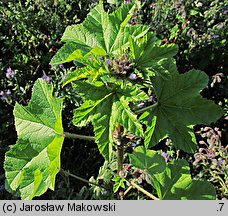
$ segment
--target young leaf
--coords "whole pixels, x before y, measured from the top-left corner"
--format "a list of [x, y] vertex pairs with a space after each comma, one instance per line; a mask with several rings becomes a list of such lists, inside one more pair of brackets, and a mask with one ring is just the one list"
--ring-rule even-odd
[[116, 193], [119, 189], [120, 188], [126, 189], [125, 188], [125, 184], [123, 184], [127, 181], [125, 179], [120, 177], [121, 176], [116, 175], [118, 176], [116, 176], [111, 180], [115, 181], [115, 182], [113, 186], [113, 192]]
[[170, 58], [177, 54], [178, 48], [177, 46], [172, 44], [170, 45], [161, 45], [157, 43], [157, 39], [155, 35], [154, 34], [149, 32], [141, 39], [137, 41], [137, 40], [130, 38], [130, 44], [131, 54], [137, 65], [142, 68], [153, 67], [153, 64], [155, 64], [160, 60], [164, 58]]
[[165, 80], [160, 76], [153, 77], [151, 80], [157, 96], [158, 102], [157, 106], [154, 106], [149, 112], [145, 112], [141, 117], [147, 125], [145, 141], [146, 148], [154, 146], [162, 139], [167, 136], [171, 138], [176, 147], [187, 152], [194, 152], [197, 148], [192, 130], [192, 125], [199, 124], [209, 124], [223, 115], [222, 109], [211, 101], [202, 98], [199, 92], [208, 84], [208, 77], [203, 71], [192, 70], [184, 74], [177, 74], [171, 78]]
[[98, 70], [97, 70], [91, 67], [87, 66], [88, 67], [79, 68], [76, 70], [68, 74], [64, 80], [63, 85], [64, 86], [71, 82], [81, 79], [86, 78], [90, 76], [94, 76], [100, 71]]
[[139, 100], [148, 99], [148, 96], [136, 87], [125, 87], [113, 84], [106, 86], [101, 83], [91, 84], [87, 82], [78, 82], [76, 85], [77, 90], [85, 100], [84, 104], [82, 106], [75, 110], [74, 120], [74, 124], [79, 125], [82, 123], [87, 123], [88, 121], [92, 121], [94, 128], [95, 135], [99, 150], [106, 160], [111, 159], [112, 151], [113, 138], [113, 134], [114, 130], [118, 123], [127, 129], [127, 131], [139, 136], [142, 136], [143, 134], [142, 126], [138, 120], [136, 115], [131, 111], [128, 105], [129, 101], [135, 101]]
[[55, 178], [60, 168], [60, 153], [63, 141], [63, 137], [62, 118], [61, 114], [62, 110], [62, 99], [57, 99], [52, 96], [53, 88], [52, 86], [47, 84], [43, 79], [38, 79], [34, 85], [34, 86], [31, 100], [26, 108], [16, 103], [14, 110], [15, 123], [18, 136], [17, 142], [6, 154], [4, 166], [7, 182], [12, 191], [19, 190], [22, 199], [31, 199], [35, 196], [40, 196], [49, 188], [54, 190], [55, 184]]
[[159, 187], [157, 184], [157, 191], [161, 191], [158, 194], [159, 198], [165, 200], [205, 200], [214, 199], [216, 198], [216, 194], [215, 190], [213, 186], [210, 182], [206, 181], [192, 180], [191, 178], [190, 169], [187, 162], [184, 160], [176, 160], [170, 163], [169, 163], [165, 171], [166, 172], [160, 173], [155, 175], [155, 177], [159, 183]]
[[51, 64], [59, 64], [70, 61], [74, 59], [80, 61], [84, 55], [94, 48], [100, 48], [104, 49], [107, 53], [116, 55], [122, 52], [126, 48], [129, 43], [129, 36], [136, 38], [142, 37], [150, 29], [146, 26], [126, 26], [129, 20], [133, 14], [133, 10], [134, 6], [131, 4], [126, 4], [122, 6], [117, 10], [110, 15], [105, 12], [101, 1], [88, 15], [85, 21], [81, 24], [67, 27], [62, 37], [62, 41], [66, 43], [57, 53], [52, 59]]

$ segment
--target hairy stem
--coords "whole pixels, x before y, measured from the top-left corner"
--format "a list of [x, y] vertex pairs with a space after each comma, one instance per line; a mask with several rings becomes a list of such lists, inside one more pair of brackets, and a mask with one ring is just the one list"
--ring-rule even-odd
[[155, 196], [144, 189], [142, 188], [134, 182], [132, 181], [128, 182], [135, 188], [149, 197], [154, 200], [161, 200]]
[[91, 141], [95, 141], [95, 137], [82, 135], [69, 133], [68, 132], [64, 132], [62, 135], [67, 138], [78, 139], [86, 140]]
[[68, 176], [70, 176], [76, 179], [84, 182], [89, 184], [93, 184], [94, 185], [102, 188], [108, 190], [107, 188], [103, 186], [87, 180], [85, 179], [70, 173], [71, 172], [66, 171], [62, 169], [60, 171], [64, 174]]
[[124, 149], [122, 145], [118, 145], [120, 146], [117, 146], [117, 165], [118, 163], [117, 168], [117, 173], [119, 176], [119, 172], [123, 169], [123, 163]]
[[144, 112], [148, 110], [157, 106], [158, 105], [157, 101], [155, 104], [149, 106], [135, 111], [136, 114], [139, 114]]

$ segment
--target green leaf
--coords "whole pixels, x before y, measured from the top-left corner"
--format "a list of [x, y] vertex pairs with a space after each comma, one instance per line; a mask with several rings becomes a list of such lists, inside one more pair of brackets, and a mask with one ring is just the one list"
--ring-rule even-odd
[[150, 29], [146, 26], [127, 26], [128, 22], [133, 15], [133, 11], [134, 7], [132, 4], [126, 4], [122, 6], [111, 14], [107, 14], [104, 10], [102, 2], [100, 2], [88, 15], [84, 22], [80, 24], [67, 27], [62, 37], [62, 41], [66, 43], [57, 53], [52, 59], [51, 64], [58, 64], [66, 62], [73, 60], [81, 61], [83, 56], [87, 53], [94, 48], [98, 48], [103, 49], [107, 53], [116, 55], [122, 52], [126, 49], [129, 44], [129, 36], [136, 38], [142, 37]]
[[194, 9], [190, 10], [190, 15], [193, 16], [197, 14], [198, 14], [200, 13], [196, 10], [192, 10]]
[[130, 163], [134, 165], [136, 167], [140, 169], [142, 169], [148, 172], [151, 176], [155, 174], [160, 173], [164, 171], [166, 167], [166, 163], [164, 158], [155, 151], [153, 150], [147, 150], [144, 146], [140, 146], [136, 148], [135, 149], [133, 153], [134, 154], [127, 154], [129, 155]]
[[148, 96], [136, 87], [125, 87], [113, 84], [108, 85], [104, 85], [100, 82], [95, 84], [91, 84], [87, 82], [78, 82], [75, 86], [80, 95], [86, 100], [82, 105], [82, 106], [75, 110], [74, 120], [74, 124], [81, 126], [91, 121], [93, 122], [95, 135], [99, 150], [106, 160], [110, 160], [112, 155], [113, 133], [118, 124], [118, 123], [127, 129], [127, 131], [139, 136], [142, 136], [143, 134], [142, 126], [134, 113], [130, 109], [128, 105], [129, 101], [135, 101], [139, 100], [148, 99]]
[[191, 127], [196, 124], [209, 124], [214, 121], [215, 121], [223, 115], [222, 109], [211, 101], [204, 98], [198, 93], [208, 84], [208, 77], [203, 71], [192, 70], [184, 74], [177, 74], [171, 78], [165, 80], [160, 76], [153, 77], [151, 79], [157, 98], [158, 102], [157, 106], [155, 106], [149, 111], [144, 113], [141, 117], [147, 125], [145, 141], [145, 146], [150, 147], [155, 146], [160, 140], [166, 137], [170, 137], [176, 147], [187, 152], [193, 152], [197, 149], [197, 145], [195, 143], [195, 138]]
[[159, 193], [158, 194], [159, 198], [165, 200], [206, 200], [215, 199], [216, 197], [216, 192], [213, 186], [210, 182], [206, 181], [192, 180], [191, 178], [190, 169], [187, 162], [184, 160], [176, 160], [170, 163], [169, 163], [165, 171], [166, 172], [160, 173], [155, 175], [155, 177], [159, 183], [159, 187], [158, 185], [156, 189], [161, 192]]
[[120, 177], [121, 176], [116, 175], [112, 180], [115, 182], [113, 186], [113, 192], [116, 193], [119, 189], [120, 187], [124, 189], [125, 189], [125, 184], [123, 184], [127, 181], [125, 179]]
[[83, 58], [84, 55], [90, 51], [90, 48], [85, 46], [83, 46], [77, 43], [73, 42], [70, 42], [65, 44], [60, 48], [56, 54], [52, 59], [50, 63], [51, 64], [53, 65], [60, 64], [67, 62], [73, 61], [73, 60], [77, 59], [78, 61]]
[[81, 68], [80, 68], [76, 70], [69, 73], [64, 80], [63, 85], [64, 86], [71, 82], [81, 79], [88, 78], [86, 77], [91, 77], [95, 79], [99, 74], [100, 70], [97, 70], [89, 66]]
[[153, 67], [149, 68], [146, 70], [144, 70], [144, 72], [145, 78], [150, 80], [150, 77], [153, 76], [161, 76], [163, 80], [164, 79], [169, 79], [173, 76], [177, 74], [178, 74], [178, 69], [177, 71], [176, 63], [175, 59], [171, 58], [164, 58], [158, 61], [153, 63]]
[[47, 84], [43, 79], [38, 79], [34, 85], [31, 101], [26, 108], [16, 103], [14, 110], [15, 122], [18, 138], [17, 142], [6, 154], [4, 166], [6, 174], [7, 183], [12, 190], [19, 190], [22, 199], [31, 199], [35, 196], [40, 196], [49, 188], [54, 191], [56, 174], [59, 172], [60, 166], [60, 152], [62, 147], [63, 139], [62, 132], [63, 134], [61, 111], [62, 113], [62, 99], [57, 99], [52, 96], [53, 88], [52, 86]]
[[162, 45], [158, 44], [158, 41], [154, 33], [149, 32], [141, 39], [137, 41], [137, 40], [131, 38], [130, 40], [130, 44], [131, 54], [136, 63], [139, 67], [148, 67], [150, 68], [160, 60], [164, 58], [170, 58], [177, 54], [178, 48], [177, 46], [173, 44], [167, 45]]

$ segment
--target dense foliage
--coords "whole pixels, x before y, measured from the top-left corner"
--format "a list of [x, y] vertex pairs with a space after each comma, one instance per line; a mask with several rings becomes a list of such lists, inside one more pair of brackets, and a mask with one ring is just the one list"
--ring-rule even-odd
[[[189, 37], [185, 37], [186, 25], [190, 18], [182, 19], [182, 27], [174, 26], [170, 32], [165, 27], [168, 23], [164, 16], [151, 16], [158, 21], [147, 18], [152, 12], [156, 14], [159, 10], [159, 4], [148, 1], [140, 5], [126, 4], [110, 14], [105, 12], [101, 3], [96, 6], [88, 15], [84, 23], [67, 27], [61, 39], [65, 44], [60, 48], [51, 61], [51, 65], [57, 65], [53, 69], [47, 68], [48, 74], [40, 75], [30, 79], [31, 83], [27, 82], [29, 93], [32, 83], [41, 75], [43, 79], [38, 79], [33, 87], [31, 100], [26, 107], [16, 103], [14, 110], [15, 125], [18, 137], [17, 142], [7, 153], [5, 158], [6, 184], [7, 190], [24, 199], [31, 199], [44, 193], [49, 188], [54, 190], [56, 175], [64, 165], [60, 164], [60, 155], [64, 138], [71, 137], [96, 141], [99, 151], [105, 159], [105, 163], [100, 169], [97, 179], [91, 178], [90, 182], [97, 185], [88, 188], [84, 186], [77, 195], [61, 198], [87, 198], [104, 199], [129, 197], [135, 199], [138, 195], [133, 191], [125, 194], [126, 187], [132, 187], [136, 182], [161, 199], [216, 199], [215, 187], [217, 191], [217, 198], [227, 197], [227, 148], [221, 142], [221, 133], [217, 127], [211, 128], [202, 128], [198, 133], [196, 124], [208, 125], [221, 117], [223, 113], [221, 109], [212, 102], [204, 98], [198, 93], [209, 84], [207, 75], [203, 72], [192, 68], [197, 66], [182, 63], [192, 60], [189, 56], [193, 55], [195, 49], [200, 50], [203, 45], [189, 42]], [[9, 104], [14, 104], [15, 99], [24, 105], [28, 102], [29, 94], [25, 99], [21, 91], [27, 92], [18, 82], [21, 73], [10, 66], [6, 71], [7, 82], [2, 81], [2, 100], [5, 107]], [[217, 66], [220, 73], [215, 75], [210, 87], [205, 94], [209, 98], [219, 97], [214, 100], [226, 109], [224, 72], [225, 62], [218, 62]], [[66, 125], [62, 119], [62, 100], [55, 97], [65, 98], [64, 107], [77, 107], [74, 112], [73, 122], [78, 128], [73, 128], [69, 111], [64, 111], [66, 114]], [[67, 129], [85, 134], [83, 128], [91, 129], [91, 122], [95, 137], [75, 135], [63, 132]], [[195, 6], [191, 3], [183, 8], [192, 16], [201, 15], [200, 6]], [[223, 28], [219, 36], [224, 38], [218, 46], [224, 59], [225, 33]], [[69, 185], [69, 173], [61, 169], [63, 181], [59, 184]], [[42, 60], [34, 72], [39, 73], [41, 67], [46, 66], [47, 62]], [[195, 153], [198, 149], [197, 141], [200, 137], [208, 139], [198, 142], [205, 147], [199, 149], [199, 153]], [[159, 29], [156, 25], [157, 22], [164, 27], [162, 33], [150, 31]], [[73, 192], [62, 189], [62, 185], [57, 191], [66, 195]], [[31, 1], [24, 5], [18, 3], [19, 8], [32, 7]], [[173, 57], [178, 51], [176, 41], [180, 48], [177, 57], [177, 67]], [[24, 63], [27, 68], [31, 67], [32, 63], [27, 59]], [[67, 5], [60, 1], [56, 1], [55, 7]], [[213, 7], [217, 10], [221, 7], [220, 2], [206, 9]], [[145, 22], [154, 24], [151, 28], [140, 24]], [[11, 95], [11, 89], [7, 86], [15, 87], [15, 95]], [[220, 119], [221, 130], [224, 130], [224, 120]], [[8, 9], [14, 6], [9, 3], [2, 6]], [[214, 89], [218, 90], [215, 95], [207, 93]], [[207, 179], [214, 183], [214, 187], [208, 181], [198, 180], [201, 178]], [[148, 4], [155, 8], [151, 11], [147, 11]], [[53, 79], [55, 96], [53, 96], [53, 86], [49, 82]], [[11, 122], [6, 120], [8, 128], [13, 126]], [[2, 139], [3, 146], [8, 147], [7, 143]], [[71, 67], [71, 72], [66, 71], [65, 67]], [[55, 71], [56, 76], [47, 76]], [[170, 38], [161, 40], [162, 35]], [[101, 157], [96, 150], [95, 157]], [[86, 146], [80, 149], [86, 149], [87, 141], [83, 141]], [[173, 4], [176, 9], [182, 6], [178, 5]], [[34, 24], [34, 32], [39, 29]], [[57, 36], [53, 34], [53, 39], [58, 40]], [[182, 44], [187, 44], [193, 48], [186, 47]], [[190, 174], [189, 164], [193, 169]], [[62, 150], [62, 158], [66, 152]], [[72, 167], [72, 161], [67, 162]], [[216, 45], [210, 44], [214, 49]], [[19, 63], [18, 58], [14, 64]], [[46, 8], [41, 4], [36, 5]], [[62, 196], [54, 195], [53, 198]], [[113, 2], [118, 6], [119, 2]], [[55, 45], [50, 48], [53, 51]], [[27, 50], [31, 52], [31, 46]], [[50, 60], [50, 56], [44, 56]], [[72, 158], [78, 157], [72, 154]], [[3, 132], [8, 133], [5, 128]], [[194, 181], [191, 176], [195, 176]], [[145, 197], [140, 195], [140, 199]]]

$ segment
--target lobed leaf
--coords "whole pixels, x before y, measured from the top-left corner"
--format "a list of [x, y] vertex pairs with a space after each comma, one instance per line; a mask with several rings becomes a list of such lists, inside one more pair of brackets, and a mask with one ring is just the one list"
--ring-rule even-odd
[[171, 78], [165, 80], [160, 76], [152, 77], [151, 81], [155, 90], [158, 101], [157, 106], [154, 106], [149, 112], [145, 112], [140, 118], [143, 119], [147, 126], [145, 141], [146, 148], [154, 146], [162, 139], [166, 137], [170, 137], [176, 147], [187, 152], [194, 152], [197, 148], [192, 128], [193, 125], [198, 124], [209, 124], [214, 121], [215, 121], [223, 115], [222, 109], [211, 101], [205, 99], [198, 93], [208, 84], [208, 77], [204, 72], [193, 70], [183, 74], [177, 74]]
[[104, 49], [106, 53], [117, 55], [121, 53], [129, 44], [129, 36], [136, 38], [142, 37], [150, 29], [146, 26], [128, 26], [127, 24], [130, 19], [133, 15], [133, 11], [134, 7], [133, 4], [126, 4], [122, 6], [111, 14], [107, 14], [104, 10], [102, 2], [100, 2], [88, 15], [84, 22], [80, 24], [67, 27], [62, 37], [62, 41], [66, 43], [57, 53], [52, 59], [51, 64], [59, 64], [73, 60], [82, 61], [83, 57], [93, 49], [96, 48]]
[[130, 44], [131, 54], [133, 58], [135, 61], [136, 65], [142, 68], [153, 68], [153, 65], [157, 63], [159, 60], [172, 58], [177, 53], [178, 49], [177, 45], [172, 44], [168, 45], [160, 45], [154, 33], [148, 32], [150, 33], [145, 34], [140, 40], [136, 40], [136, 38], [130, 38]]
[[176, 160], [168, 164], [166, 168], [165, 172], [154, 175], [158, 182], [156, 186], [159, 198], [165, 200], [208, 200], [216, 198], [216, 193], [214, 188], [212, 184], [208, 181], [194, 180], [191, 179], [190, 169], [187, 162], [184, 160]]
[[87, 82], [78, 82], [75, 86], [80, 94], [86, 100], [82, 106], [75, 110], [74, 119], [74, 124], [81, 126], [90, 121], [92, 121], [94, 128], [95, 135], [99, 150], [106, 160], [110, 160], [112, 155], [113, 133], [118, 123], [124, 127], [130, 132], [136, 135], [141, 136], [143, 135], [143, 131], [142, 126], [134, 113], [130, 109], [128, 105], [129, 101], [133, 101], [145, 99], [149, 99], [147, 95], [135, 87], [128, 87], [119, 86], [114, 84], [111, 86], [106, 86], [101, 83], [91, 84]]
[[44, 80], [38, 79], [34, 85], [32, 96], [33, 97], [26, 108], [16, 103], [14, 110], [15, 123], [18, 136], [17, 143], [6, 153], [4, 167], [6, 175], [6, 179], [9, 186], [13, 191], [19, 190], [22, 199], [31, 199], [35, 196], [40, 196], [49, 188], [54, 190], [55, 184], [55, 178], [60, 168], [60, 152], [62, 147], [63, 139], [62, 132], [63, 134], [61, 111], [62, 113], [62, 99], [54, 98], [52, 95], [53, 90], [52, 86], [47, 84]]

